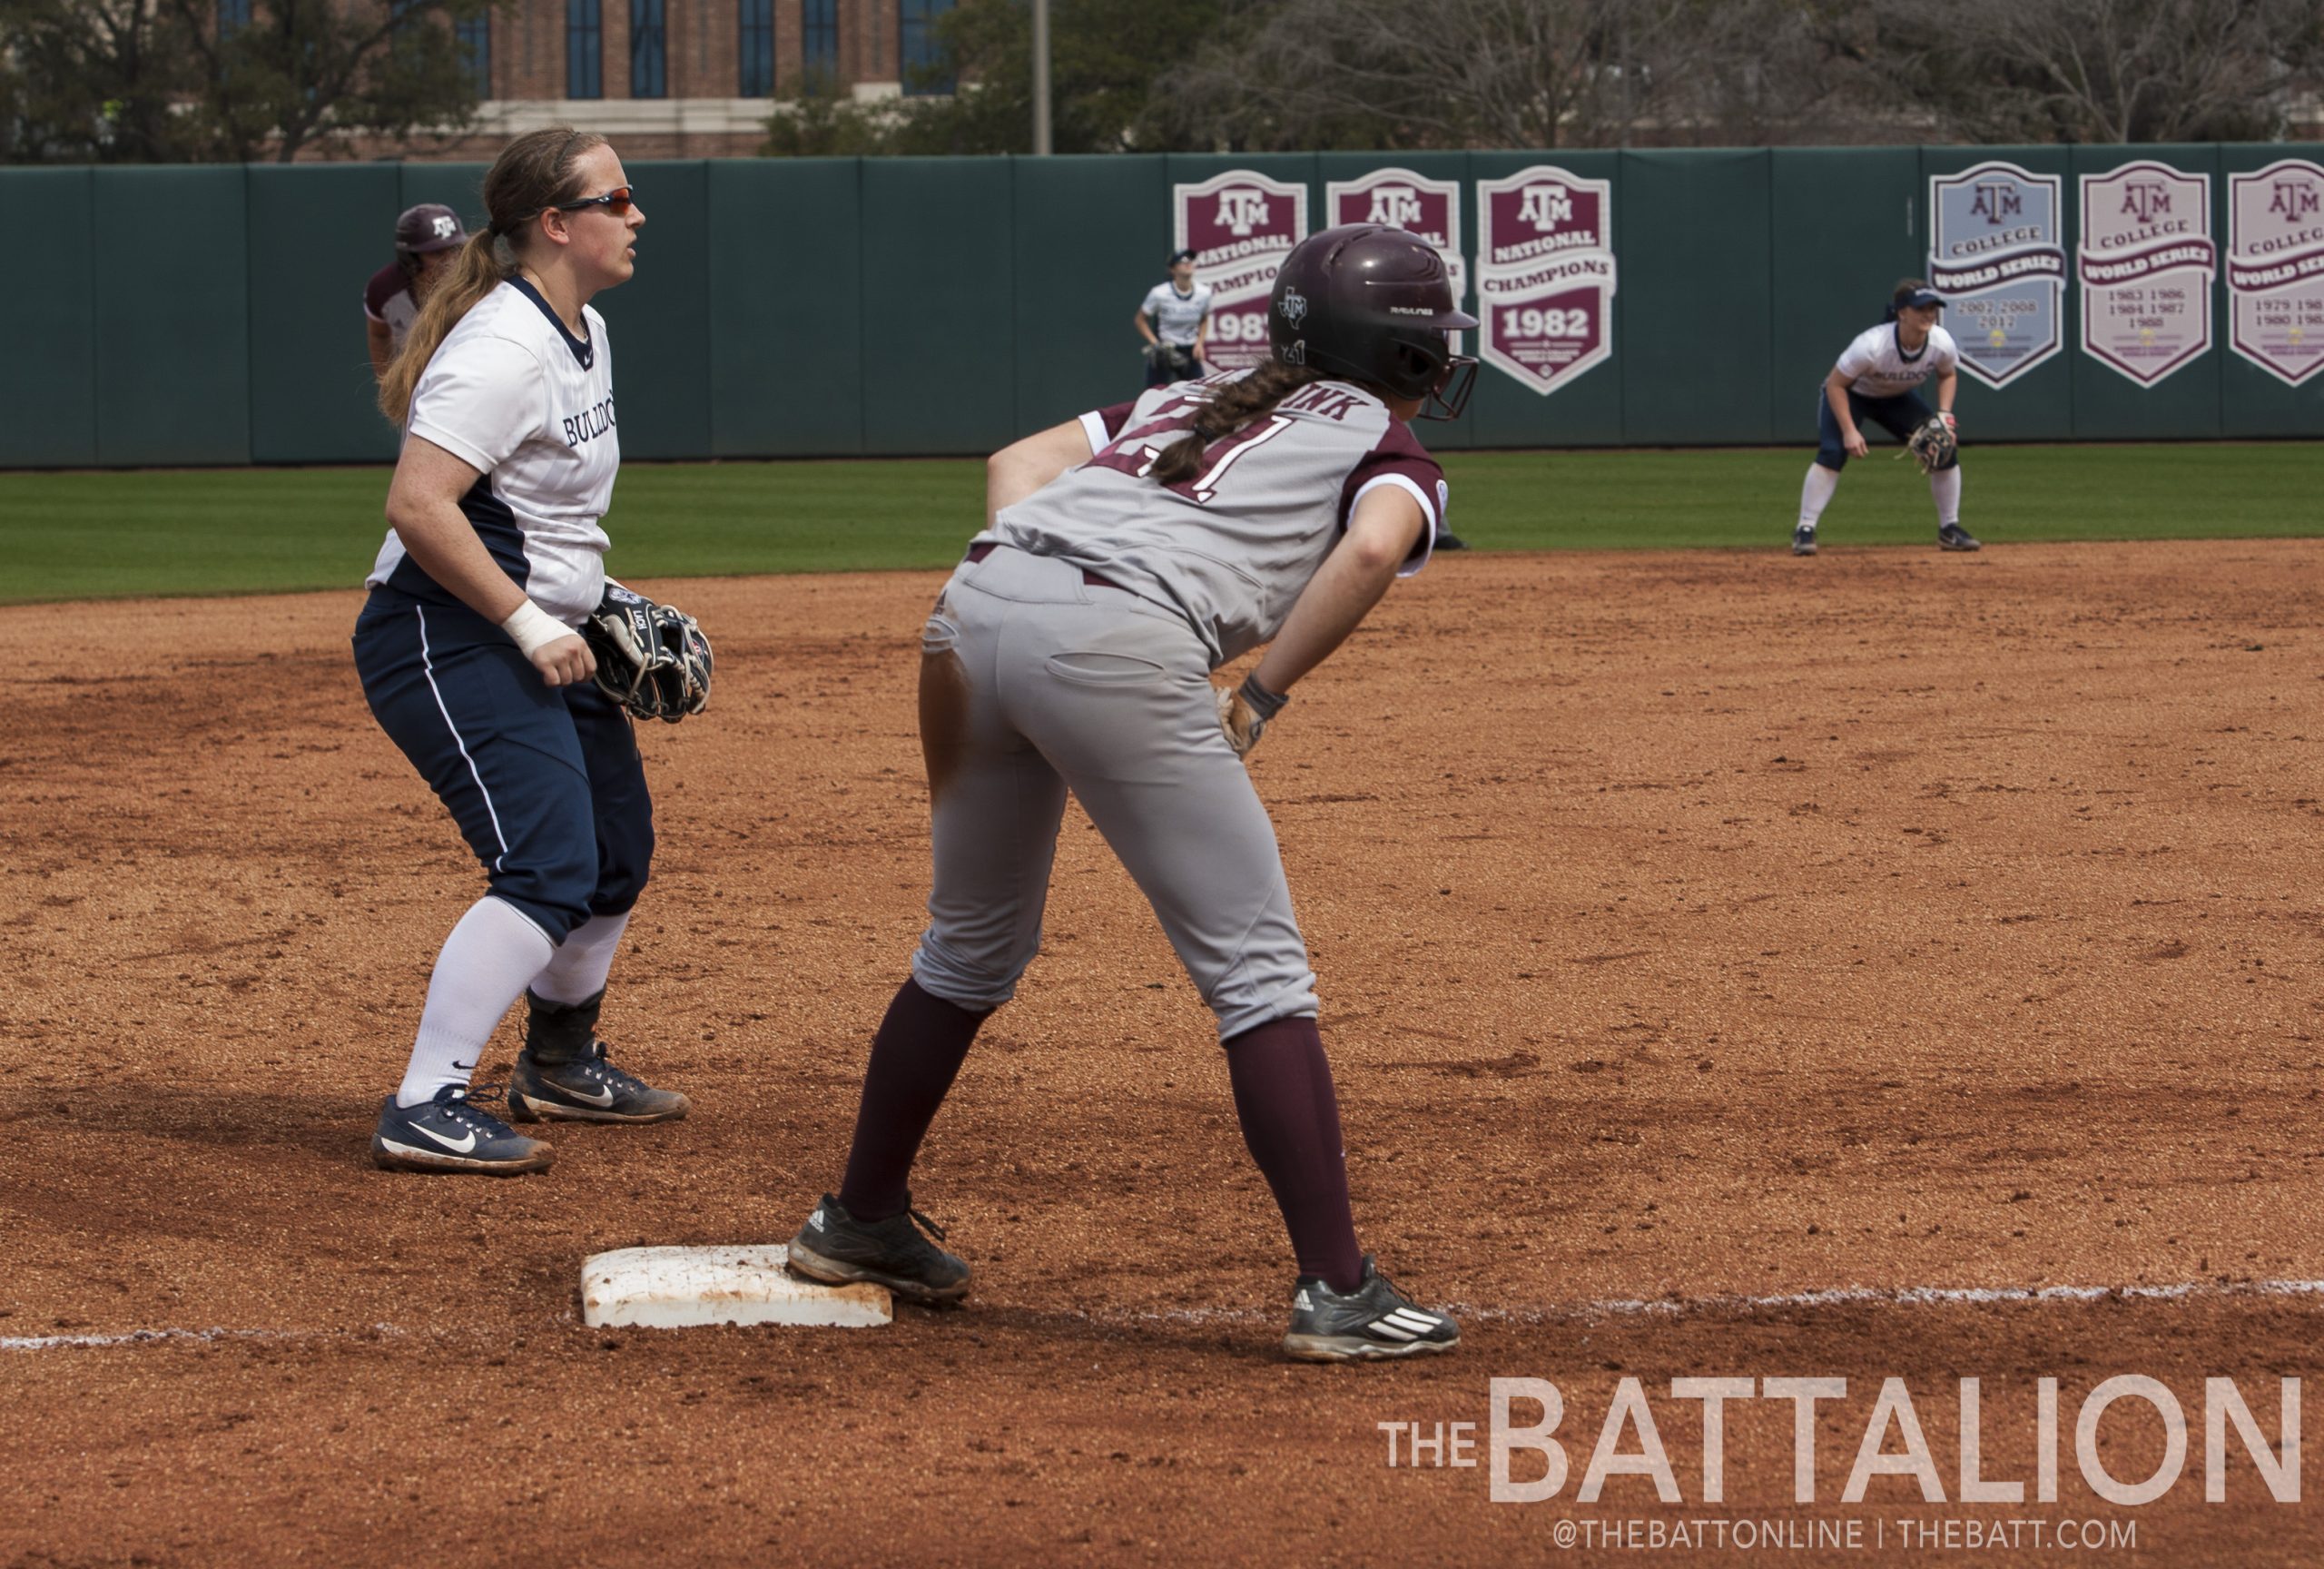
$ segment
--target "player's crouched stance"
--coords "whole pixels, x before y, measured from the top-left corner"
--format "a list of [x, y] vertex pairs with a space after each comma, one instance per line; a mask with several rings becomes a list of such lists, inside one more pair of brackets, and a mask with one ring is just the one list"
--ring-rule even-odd
[[[1859, 427], [1868, 419], [1905, 444], [1927, 476], [1937, 513], [1939, 548], [1950, 551], [1976, 551], [1981, 543], [1960, 524], [1961, 479], [1954, 405], [1958, 381], [1958, 351], [1953, 337], [1937, 323], [1946, 301], [1918, 279], [1905, 279], [1895, 288], [1882, 324], [1854, 339], [1818, 391], [1818, 449], [1807, 475], [1791, 544], [1794, 556], [1817, 555], [1818, 525], [1849, 457], [1866, 457], [1870, 449]], [[1937, 408], [1933, 411], [1917, 390], [1933, 374], [1936, 380]]]
[[[528, 998], [527, 1039], [507, 1093], [514, 1119], [643, 1123], [683, 1118], [689, 1101], [615, 1068], [596, 1031], [610, 965], [647, 875], [654, 845], [651, 799], [627, 710], [643, 713], [636, 680], [614, 677], [631, 610], [604, 576], [602, 516], [618, 469], [608, 340], [589, 297], [630, 277], [644, 215], [604, 138], [557, 128], [520, 136], [497, 159], [483, 185], [492, 224], [465, 245], [381, 381], [381, 409], [407, 428], [386, 510], [390, 525], [354, 636], [355, 663], [373, 715], [450, 811], [490, 884], [447, 937], [434, 968], [404, 1079], [379, 1110], [371, 1147], [376, 1163], [393, 1169], [509, 1175], [547, 1169], [551, 1147], [518, 1134], [482, 1104], [500, 1092], [469, 1088], [485, 1044], [519, 993]], [[695, 710], [707, 690], [709, 647], [689, 648], [674, 630], [700, 687], [661, 717]]]
[[[1451, 354], [1447, 332], [1470, 328], [1435, 251], [1403, 231], [1356, 224], [1309, 238], [1285, 261], [1271, 300], [1272, 362], [1167, 388], [1025, 439], [994, 457], [989, 469], [989, 518], [923, 628], [919, 722], [931, 788], [934, 873], [929, 924], [874, 1039], [842, 1184], [815, 1205], [789, 1247], [792, 1268], [819, 1281], [872, 1281], [921, 1304], [955, 1303], [970, 1292], [972, 1271], [912, 1204], [907, 1180], [920, 1146], [985, 1018], [1009, 997], [1037, 951], [1056, 837], [1069, 790], [1144, 892], [1216, 1020], [1244, 1140], [1276, 1199], [1299, 1265], [1285, 1350], [1303, 1360], [1359, 1360], [1443, 1352], [1459, 1344], [1455, 1322], [1405, 1298], [1358, 1247], [1352, 1219], [1336, 1097], [1317, 1024], [1318, 1000], [1270, 821], [1242, 762], [1297, 681], [1341, 645], [1395, 579], [1424, 565], [1444, 500], [1443, 473], [1404, 424], [1423, 410], [1452, 418], [1465, 400], [1474, 363]], [[1209, 673], [1263, 644], [1267, 653], [1238, 689], [1216, 689]]]

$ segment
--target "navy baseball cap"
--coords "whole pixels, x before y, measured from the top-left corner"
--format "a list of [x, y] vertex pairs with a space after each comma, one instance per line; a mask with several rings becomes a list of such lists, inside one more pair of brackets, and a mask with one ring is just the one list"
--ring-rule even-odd
[[1196, 260], [1196, 251], [1191, 247], [1179, 250], [1170, 254], [1166, 264], [1174, 266], [1181, 262], [1191, 262]]
[[1934, 290], [1924, 286], [1914, 291], [1908, 295], [1896, 301], [1898, 308], [1909, 307], [1923, 308], [1945, 308], [1948, 302]]

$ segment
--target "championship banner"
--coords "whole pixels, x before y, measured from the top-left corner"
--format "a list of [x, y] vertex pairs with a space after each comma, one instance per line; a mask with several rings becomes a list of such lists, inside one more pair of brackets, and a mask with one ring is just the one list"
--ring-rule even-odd
[[1478, 183], [1480, 240], [1478, 268], [1482, 359], [1545, 397], [1608, 359], [1611, 353], [1611, 303], [1618, 283], [1610, 235], [1610, 181], [1581, 179], [1553, 166], [1536, 165], [1504, 179]]
[[2298, 387], [2324, 365], [2324, 167], [2301, 160], [2283, 160], [2254, 173], [2230, 175], [2228, 273], [2234, 351], [2290, 386]]
[[2062, 235], [2062, 177], [2036, 175], [2008, 162], [1993, 162], [1930, 181], [1931, 242], [1928, 281], [1948, 301], [1950, 329], [1959, 346], [1964, 369], [1995, 390], [2055, 354], [2063, 345], [2060, 323], [2066, 262]]
[[2081, 288], [2083, 350], [2143, 387], [2151, 387], [2211, 347], [2211, 290], [2217, 269], [2216, 247], [2211, 237], [2211, 181], [2207, 174], [2191, 174], [2154, 162], [2134, 162], [2101, 175], [2083, 174], [2080, 182], [2082, 223], [2076, 258]]
[[1200, 183], [1173, 186], [1174, 248], [1195, 250], [1196, 281], [1215, 290], [1205, 359], [1214, 369], [1246, 369], [1268, 360], [1271, 344], [1266, 306], [1282, 260], [1307, 233], [1306, 189], [1247, 171], [1228, 171]]
[[1326, 187], [1327, 227], [1370, 222], [1409, 231], [1429, 242], [1443, 257], [1451, 277], [1456, 304], [1467, 298], [1467, 268], [1458, 244], [1461, 229], [1461, 189], [1458, 182], [1430, 180], [1400, 168], [1385, 168], [1352, 182], [1330, 182]]

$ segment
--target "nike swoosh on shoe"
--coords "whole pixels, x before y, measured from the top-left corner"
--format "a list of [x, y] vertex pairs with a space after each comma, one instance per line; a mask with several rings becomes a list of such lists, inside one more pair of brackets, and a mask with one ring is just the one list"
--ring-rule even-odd
[[415, 1122], [413, 1130], [455, 1153], [466, 1154], [474, 1150], [478, 1142], [478, 1135], [473, 1130], [469, 1130], [463, 1140], [456, 1140]]
[[591, 1094], [558, 1085], [560, 1091], [577, 1100], [602, 1108], [613, 1105], [615, 1093], [609, 1088], [601, 1088]]

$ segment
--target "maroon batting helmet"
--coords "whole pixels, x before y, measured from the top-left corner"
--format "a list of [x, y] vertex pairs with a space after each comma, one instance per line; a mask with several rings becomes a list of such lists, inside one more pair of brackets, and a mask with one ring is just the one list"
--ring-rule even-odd
[[1423, 419], [1454, 419], [1462, 411], [1474, 381], [1475, 360], [1452, 353], [1446, 333], [1478, 327], [1476, 319], [1458, 310], [1449, 272], [1435, 248], [1408, 231], [1374, 224], [1352, 224], [1324, 231], [1302, 242], [1284, 261], [1274, 285], [1268, 317], [1275, 358], [1378, 387], [1396, 397], [1424, 399]]
[[468, 237], [458, 214], [450, 207], [434, 203], [421, 203], [401, 212], [395, 225], [395, 248], [397, 259], [408, 272], [416, 269], [418, 255], [455, 248], [466, 243]]

